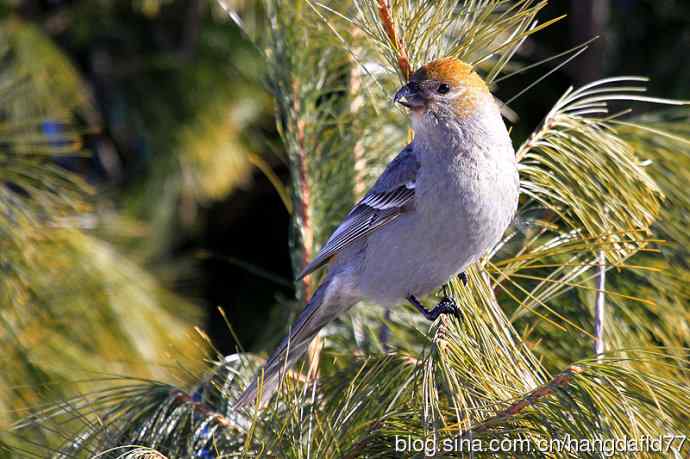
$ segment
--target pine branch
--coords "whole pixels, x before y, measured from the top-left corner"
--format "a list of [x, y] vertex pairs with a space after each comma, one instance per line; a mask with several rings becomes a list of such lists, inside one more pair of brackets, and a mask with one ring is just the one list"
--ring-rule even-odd
[[226, 428], [230, 427], [239, 431], [240, 427], [235, 424], [222, 414], [214, 411], [212, 407], [208, 406], [207, 404], [184, 392], [179, 390], [176, 390], [171, 393], [174, 403], [184, 404], [191, 408], [192, 413], [197, 412], [209, 421], [216, 422]]
[[391, 9], [388, 0], [377, 0], [379, 16], [380, 20], [388, 38], [390, 45], [397, 53], [397, 57], [398, 69], [404, 81], [408, 81], [411, 76], [411, 68], [410, 63], [404, 44], [399, 37], [396, 31], [396, 26], [394, 22]]
[[[311, 215], [311, 187], [308, 170], [309, 170], [308, 155], [305, 146], [305, 123], [304, 119], [299, 118], [294, 121], [293, 127], [297, 145], [296, 158], [294, 166], [297, 170], [297, 181], [295, 185], [300, 192], [294, 194], [296, 201], [293, 206], [296, 211], [296, 217], [299, 221], [300, 235], [302, 246], [302, 268], [310, 262], [313, 256], [314, 236]], [[299, 79], [294, 79], [292, 90], [294, 96], [292, 109], [295, 114], [301, 113], [300, 98], [301, 91]], [[304, 294], [303, 300], [310, 297], [313, 291], [312, 276], [307, 276], [301, 280]]]
[[471, 427], [458, 436], [459, 439], [469, 438], [476, 434], [482, 433], [487, 431], [491, 428], [503, 424], [510, 419], [518, 415], [527, 408], [533, 406], [544, 398], [551, 396], [555, 392], [566, 388], [576, 376], [583, 373], [584, 369], [575, 365], [558, 374], [547, 383], [534, 390], [522, 398], [512, 403], [509, 407], [488, 419], [475, 426]]
[[597, 288], [595, 310], [595, 334], [596, 338], [594, 348], [596, 356], [600, 358], [605, 351], [604, 330], [606, 317], [605, 309], [606, 281], [606, 260], [604, 251], [600, 251], [599, 254]]
[[[609, 233], [611, 245], [605, 249], [606, 258], [616, 265], [645, 246], [636, 241], [636, 232], [648, 233], [658, 214], [662, 197], [659, 189], [647, 172], [633, 147], [620, 138], [612, 121], [626, 113], [608, 114], [607, 103], [617, 100], [647, 102], [682, 106], [683, 102], [639, 95], [646, 90], [643, 86], [624, 86], [625, 83], [638, 83], [647, 79], [636, 77], [615, 77], [594, 82], [577, 89], [569, 88], [547, 115], [541, 126], [517, 151], [523, 193], [558, 216], [561, 223], [567, 227], [582, 229], [589, 237]], [[592, 199], [603, 191], [607, 194], [605, 200]]]
[[[365, 105], [365, 90], [362, 79], [362, 70], [359, 65], [355, 60], [352, 53], [350, 56], [351, 62], [350, 64], [351, 68], [349, 76], [349, 92], [351, 99], [350, 106], [350, 110], [353, 117], [361, 116], [360, 109]], [[367, 184], [365, 180], [366, 174], [367, 161], [364, 139], [358, 139], [354, 145], [352, 152], [353, 156], [354, 178], [353, 194], [357, 199], [365, 193]], [[352, 27], [351, 38], [354, 42], [360, 41], [362, 33], [360, 28]], [[357, 48], [354, 53], [359, 54]]]

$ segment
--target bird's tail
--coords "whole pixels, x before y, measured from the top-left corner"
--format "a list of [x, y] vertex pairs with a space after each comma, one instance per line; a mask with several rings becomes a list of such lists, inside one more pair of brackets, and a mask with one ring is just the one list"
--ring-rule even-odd
[[332, 278], [327, 278], [316, 291], [307, 305], [293, 325], [288, 335], [273, 353], [255, 378], [239, 397], [235, 404], [236, 409], [256, 402], [260, 385], [261, 387], [261, 406], [265, 405], [278, 387], [282, 376], [307, 350], [309, 345], [320, 330], [338, 315], [349, 308], [352, 304], [344, 306], [340, 305], [324, 304], [327, 290]]

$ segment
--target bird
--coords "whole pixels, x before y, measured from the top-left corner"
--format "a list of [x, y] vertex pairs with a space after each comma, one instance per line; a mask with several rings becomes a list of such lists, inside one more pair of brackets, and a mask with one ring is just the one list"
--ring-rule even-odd
[[432, 309], [425, 308], [420, 299], [436, 291], [456, 275], [466, 283], [465, 270], [498, 243], [517, 211], [520, 184], [514, 147], [502, 118], [500, 108], [487, 85], [472, 66], [455, 57], [447, 57], [432, 61], [418, 68], [395, 94], [392, 101], [406, 107], [414, 134], [413, 139], [387, 166], [370, 189], [353, 207], [314, 258], [299, 275], [298, 280], [327, 265], [328, 272], [291, 328], [287, 336], [268, 359], [256, 377], [238, 398], [234, 407], [240, 408], [257, 402], [264, 407], [279, 384], [282, 374], [300, 358], [321, 329], [355, 304], [363, 300], [389, 307], [409, 301], [430, 321], [442, 314], [458, 314], [457, 306], [451, 298], [445, 297]]

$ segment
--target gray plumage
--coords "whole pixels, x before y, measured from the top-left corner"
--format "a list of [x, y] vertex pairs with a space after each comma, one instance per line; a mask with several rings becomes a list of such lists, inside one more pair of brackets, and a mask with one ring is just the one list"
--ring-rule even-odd
[[412, 145], [407, 145], [388, 166], [367, 194], [352, 209], [324, 245], [319, 253], [312, 262], [308, 264], [298, 277], [300, 279], [317, 269], [348, 245], [358, 239], [363, 238], [379, 227], [392, 221], [402, 214], [408, 204], [412, 204], [414, 200], [416, 175], [419, 168], [419, 162]]
[[[415, 138], [389, 164], [368, 193], [355, 205], [315, 258], [299, 276], [304, 277], [330, 261], [329, 273], [284, 340], [264, 366], [262, 403], [269, 399], [280, 381], [281, 369], [290, 368], [305, 351], [320, 329], [362, 299], [388, 306], [402, 303], [411, 295], [421, 298], [435, 291], [452, 277], [462, 272], [498, 242], [512, 219], [517, 206], [519, 186], [514, 150], [497, 105], [488, 91], [472, 91], [458, 84], [442, 96], [430, 91], [439, 85], [426, 79], [423, 86], [405, 87], [406, 106], [410, 106]], [[247, 405], [257, 398], [257, 385], [255, 380], [241, 396], [236, 406]], [[471, 98], [471, 114], [457, 112], [458, 97]]]

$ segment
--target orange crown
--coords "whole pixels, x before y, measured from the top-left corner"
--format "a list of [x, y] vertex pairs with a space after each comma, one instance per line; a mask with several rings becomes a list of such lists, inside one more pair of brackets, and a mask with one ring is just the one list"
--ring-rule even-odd
[[455, 86], [473, 87], [477, 89], [482, 89], [488, 92], [489, 91], [486, 85], [479, 75], [475, 72], [471, 66], [453, 57], [446, 57], [431, 62], [421, 67], [413, 73], [411, 80], [416, 81], [421, 81], [430, 79], [447, 82]]
[[[475, 113], [480, 104], [484, 103], [491, 94], [486, 84], [471, 66], [453, 57], [446, 57], [431, 62], [419, 68], [412, 76], [411, 80], [416, 81], [435, 80], [447, 83], [452, 86], [465, 89], [464, 96], [456, 98], [453, 103], [453, 108], [456, 115], [464, 117]], [[488, 99], [493, 101], [493, 97]]]

